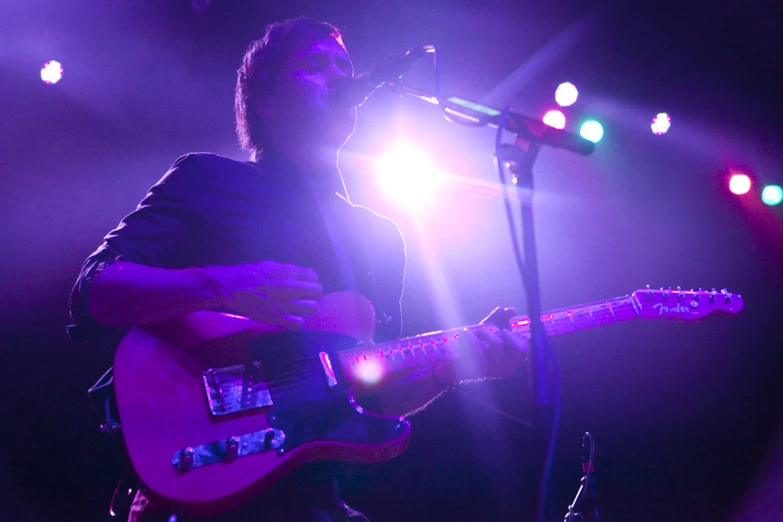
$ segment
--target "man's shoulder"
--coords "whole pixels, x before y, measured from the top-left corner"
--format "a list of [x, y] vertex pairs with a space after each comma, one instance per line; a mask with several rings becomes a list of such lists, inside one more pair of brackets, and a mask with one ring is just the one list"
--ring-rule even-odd
[[178, 193], [199, 193], [203, 191], [213, 191], [217, 190], [230, 192], [247, 189], [246, 184], [258, 181], [261, 177], [257, 175], [257, 170], [252, 164], [216, 154], [203, 152], [193, 152], [181, 156], [174, 161], [152, 190], [174, 191]]
[[184, 172], [191, 173], [211, 174], [218, 173], [224, 173], [228, 171], [247, 172], [252, 172], [255, 168], [248, 163], [217, 154], [204, 152], [192, 152], [180, 156], [171, 166], [168, 174]]

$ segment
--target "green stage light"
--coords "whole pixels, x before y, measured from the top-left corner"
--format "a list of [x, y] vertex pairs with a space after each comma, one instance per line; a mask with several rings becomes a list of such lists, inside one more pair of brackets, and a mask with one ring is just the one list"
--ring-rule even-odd
[[604, 132], [602, 125], [598, 122], [594, 120], [588, 120], [581, 125], [580, 132], [581, 137], [590, 141], [594, 143], [598, 143], [602, 139]]
[[783, 190], [780, 186], [776, 185], [766, 185], [763, 190], [761, 197], [763, 202], [768, 205], [773, 206], [780, 204], [783, 199]]

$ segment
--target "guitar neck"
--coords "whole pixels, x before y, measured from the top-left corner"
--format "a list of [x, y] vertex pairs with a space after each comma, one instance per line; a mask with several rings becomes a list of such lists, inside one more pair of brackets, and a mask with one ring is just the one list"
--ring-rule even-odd
[[[338, 352], [339, 361], [344, 374], [349, 382], [373, 383], [390, 374], [413, 371], [417, 368], [429, 366], [439, 361], [449, 360], [459, 356], [459, 350], [452, 349], [456, 340], [467, 330], [497, 330], [496, 327], [485, 325], [473, 325], [462, 328], [433, 332], [389, 342], [364, 346]], [[542, 314], [541, 319], [548, 336], [553, 337], [577, 331], [629, 320], [639, 317], [640, 305], [635, 296], [622, 296], [614, 299], [586, 304], [581, 306], [552, 310]], [[528, 316], [518, 316], [510, 321], [512, 332], [525, 339], [529, 338], [531, 321]]]

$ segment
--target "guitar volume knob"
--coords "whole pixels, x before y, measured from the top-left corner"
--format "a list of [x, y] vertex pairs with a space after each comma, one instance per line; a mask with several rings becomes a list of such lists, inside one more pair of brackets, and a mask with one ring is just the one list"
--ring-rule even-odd
[[177, 464], [177, 468], [181, 471], [187, 471], [193, 467], [193, 464], [195, 451], [193, 447], [184, 447], [180, 452], [179, 457], [179, 461]]
[[239, 446], [240, 441], [238, 436], [230, 436], [226, 441], [226, 459], [233, 459], [238, 456]]

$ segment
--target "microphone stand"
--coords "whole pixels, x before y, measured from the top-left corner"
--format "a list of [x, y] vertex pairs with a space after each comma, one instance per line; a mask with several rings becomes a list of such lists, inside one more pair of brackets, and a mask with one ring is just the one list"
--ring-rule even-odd
[[[586, 155], [593, 153], [594, 144], [576, 135], [550, 127], [537, 120], [507, 110], [503, 111], [458, 97], [444, 97], [409, 87], [398, 81], [387, 81], [386, 85], [392, 88], [399, 94], [406, 94], [440, 106], [447, 118], [474, 126], [488, 126], [513, 132], [516, 137], [514, 145], [498, 145], [496, 151], [499, 168], [507, 164], [513, 175], [520, 203], [520, 213], [522, 228], [523, 262], [514, 239], [514, 249], [525, 287], [530, 321], [529, 359], [530, 393], [535, 419], [537, 450], [544, 456], [538, 500], [537, 522], [553, 522], [554, 510], [552, 503], [550, 475], [559, 418], [559, 384], [557, 378], [557, 363], [541, 318], [542, 313], [533, 210], [534, 181], [532, 168], [540, 149], [544, 145]], [[510, 224], [513, 228], [513, 216], [509, 215]]]
[[520, 208], [524, 265], [522, 273], [527, 298], [528, 314], [530, 319], [529, 360], [530, 397], [534, 412], [535, 442], [538, 455], [543, 456], [542, 474], [539, 487], [537, 521], [542, 522], [551, 522], [554, 511], [552, 503], [550, 471], [553, 457], [558, 421], [558, 386], [553, 368], [555, 364], [553, 352], [541, 318], [542, 314], [533, 207], [534, 183], [533, 166], [541, 147], [541, 143], [531, 143], [517, 137], [513, 145], [505, 145], [500, 148], [498, 160], [506, 164], [513, 175], [512, 183], [516, 185]]

